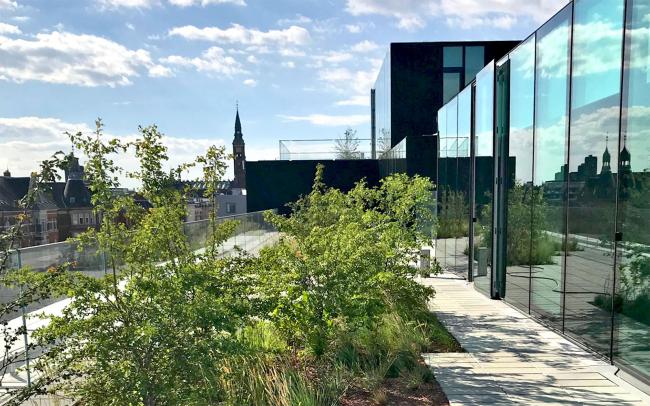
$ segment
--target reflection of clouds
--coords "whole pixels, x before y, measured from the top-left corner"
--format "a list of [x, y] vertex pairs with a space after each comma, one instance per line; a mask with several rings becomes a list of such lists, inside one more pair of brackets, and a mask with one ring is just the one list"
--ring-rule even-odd
[[532, 37], [513, 51], [510, 56], [512, 66], [515, 71], [521, 73], [526, 78], [532, 78], [534, 70], [535, 54], [535, 37]]
[[524, 128], [514, 128], [510, 127], [509, 157], [516, 157], [515, 178], [522, 183], [526, 183], [532, 179], [533, 142], [533, 134], [532, 127]]
[[575, 24], [574, 29], [573, 76], [583, 76], [611, 71], [619, 71], [621, 66], [621, 47], [623, 31], [621, 25], [603, 21], [598, 21], [585, 24]]
[[[599, 173], [602, 165], [602, 156], [606, 147], [606, 137], [609, 136], [609, 149], [611, 157], [611, 166], [615, 172], [618, 162], [617, 152], [618, 144], [619, 106], [613, 106], [595, 110], [590, 112], [575, 116], [571, 128], [571, 144], [570, 171], [576, 171], [579, 165], [583, 163], [586, 156], [593, 155], [597, 157]], [[536, 129], [537, 151], [536, 178], [538, 182], [552, 180], [555, 173], [559, 172], [565, 160], [564, 150], [565, 138], [565, 117], [550, 126]], [[623, 110], [627, 129], [627, 147], [632, 156], [632, 170], [638, 172], [650, 167], [650, 106], [633, 106]], [[531, 137], [529, 129], [511, 129], [510, 156], [531, 156]], [[518, 162], [517, 179], [523, 178], [524, 173]]]
[[565, 152], [566, 116], [562, 116], [560, 120], [556, 121], [553, 125], [536, 129], [536, 153], [537, 151], [535, 170], [535, 178], [537, 184], [549, 180], [554, 180], [556, 171], [558, 173], [565, 162]]
[[562, 77], [567, 77], [568, 54], [569, 26], [566, 22], [559, 26], [554, 28], [550, 33], [539, 39], [537, 68], [539, 73], [543, 78]]

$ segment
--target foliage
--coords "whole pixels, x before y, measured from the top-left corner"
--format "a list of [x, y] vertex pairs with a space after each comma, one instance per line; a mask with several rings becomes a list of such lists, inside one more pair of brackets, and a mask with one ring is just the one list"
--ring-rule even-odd
[[23, 351], [14, 351], [27, 332], [22, 324], [10, 323], [10, 320], [17, 317], [19, 312], [30, 305], [44, 301], [52, 296], [52, 290], [51, 285], [67, 271], [69, 264], [64, 262], [50, 268], [45, 272], [35, 273], [25, 268], [19, 269], [17, 259], [20, 255], [20, 249], [26, 233], [31, 228], [31, 217], [42, 197], [50, 192], [51, 183], [57, 179], [57, 172], [59, 160], [62, 153], [56, 153], [52, 158], [42, 162], [39, 171], [31, 174], [30, 185], [26, 195], [17, 202], [17, 206], [20, 210], [14, 223], [0, 231], [0, 283], [5, 295], [12, 294], [11, 298], [5, 296], [0, 304], [0, 333], [2, 337], [2, 351], [0, 357], [0, 386], [3, 381], [7, 371], [21, 364], [25, 357], [25, 352], [36, 350], [36, 345], [31, 343], [21, 347]]
[[469, 206], [467, 202], [467, 197], [463, 191], [454, 191], [447, 188], [442, 188], [440, 195], [439, 216], [437, 234], [437, 238], [457, 238], [469, 235], [468, 234]]
[[290, 218], [269, 214], [268, 219], [286, 236], [281, 243], [262, 251], [259, 261], [260, 285], [260, 296], [263, 307], [278, 326], [289, 342], [305, 345], [310, 352], [317, 356], [323, 355], [332, 336], [341, 330], [371, 323], [391, 308], [405, 312], [426, 302], [433, 292], [411, 280], [416, 270], [410, 266], [422, 244], [430, 238], [430, 234], [420, 231], [422, 223], [431, 223], [430, 212], [432, 185], [423, 178], [398, 175], [384, 179], [379, 188], [369, 188], [363, 181], [347, 194], [335, 189], [327, 188], [322, 182], [323, 168], [319, 165], [312, 192], [292, 205], [293, 213]]
[[360, 142], [356, 135], [357, 131], [352, 129], [353, 128], [348, 128], [344, 133], [342, 138], [335, 140], [335, 149], [337, 153], [337, 159], [358, 159], [362, 158], [362, 153], [358, 151], [358, 149]]
[[[111, 272], [101, 279], [67, 272], [50, 285], [52, 292], [72, 299], [61, 315], [50, 317], [49, 324], [33, 334], [45, 350], [36, 366], [42, 374], [35, 390], [66, 395], [84, 404], [182, 405], [205, 404], [246, 405], [334, 405], [350, 385], [376, 387], [386, 377], [407, 373], [414, 385], [426, 376], [417, 363], [420, 352], [459, 350], [458, 345], [427, 309], [433, 290], [415, 282], [417, 270], [413, 265], [423, 244], [429, 245], [435, 224], [433, 217], [433, 186], [429, 180], [400, 174], [384, 179], [377, 188], [360, 182], [347, 194], [323, 184], [323, 166], [318, 166], [312, 192], [294, 203], [289, 218], [269, 213], [265, 216], [282, 234], [282, 240], [253, 256], [245, 252], [226, 258], [219, 255], [219, 247], [238, 225], [211, 217], [204, 250], [196, 250], [183, 229], [185, 192], [177, 187], [187, 165], [165, 171], [166, 151], [156, 126], [141, 128], [137, 141], [104, 140], [100, 120], [94, 136], [70, 135], [74, 144], [88, 159], [87, 180], [93, 193], [93, 204], [101, 213], [101, 224], [78, 238], [80, 249], [95, 250], [110, 259]], [[127, 174], [142, 184], [139, 191], [152, 205], [144, 209], [129, 198], [109, 194], [121, 170], [114, 163], [116, 155], [133, 153], [140, 163], [139, 171]], [[203, 166], [206, 184], [215, 184], [223, 173], [224, 150], [214, 148], [196, 161]], [[213, 198], [214, 190], [207, 189], [206, 198]]]
[[[83, 247], [96, 247], [110, 259], [112, 273], [99, 279], [71, 273], [55, 288], [73, 299], [61, 316], [51, 317], [49, 324], [34, 335], [50, 350], [38, 361], [37, 368], [52, 371], [46, 390], [68, 394], [89, 404], [201, 404], [214, 402], [221, 396], [216, 365], [222, 360], [223, 354], [238, 346], [234, 335], [242, 325], [248, 304], [245, 300], [246, 281], [237, 277], [236, 270], [242, 258], [222, 259], [208, 253], [199, 255], [192, 250], [183, 231], [185, 196], [176, 186], [187, 164], [167, 171], [163, 166], [168, 157], [156, 126], [140, 128], [140, 137], [127, 145], [116, 139], [104, 140], [99, 120], [94, 136], [75, 134], [70, 136], [74, 144], [87, 158], [87, 181], [92, 192], [95, 210], [101, 210], [102, 220], [99, 230], [90, 230], [78, 238]], [[114, 165], [115, 155], [131, 150], [140, 163], [140, 170], [127, 174], [141, 183], [139, 193], [153, 205], [147, 210], [135, 204], [129, 197], [115, 197], [109, 190], [117, 185], [118, 168]], [[226, 235], [217, 226], [211, 238], [217, 246], [216, 235]]]

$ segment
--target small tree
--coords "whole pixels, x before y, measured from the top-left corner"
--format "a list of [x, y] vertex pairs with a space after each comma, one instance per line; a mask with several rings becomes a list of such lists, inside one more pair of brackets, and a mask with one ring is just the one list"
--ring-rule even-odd
[[[65, 394], [85, 404], [213, 404], [219, 401], [219, 361], [237, 346], [234, 338], [247, 313], [246, 280], [239, 278], [231, 260], [219, 258], [211, 253], [193, 252], [183, 231], [185, 213], [185, 195], [177, 187], [186, 164], [168, 171], [163, 166], [167, 159], [167, 150], [161, 141], [162, 135], [155, 126], [141, 128], [137, 141], [125, 144], [116, 139], [104, 140], [101, 122], [97, 121], [97, 132], [89, 137], [79, 133], [71, 136], [76, 147], [88, 157], [86, 179], [93, 193], [95, 210], [104, 210], [99, 230], [90, 230], [80, 237], [81, 246], [95, 246], [110, 259], [112, 273], [98, 279], [79, 274], [69, 274], [56, 288], [72, 299], [61, 315], [51, 317], [48, 325], [34, 334], [47, 351], [36, 364], [43, 376], [39, 383], [44, 390]], [[141, 183], [139, 193], [152, 204], [148, 209], [136, 205], [130, 197], [115, 197], [109, 189], [118, 183], [115, 156], [132, 150], [140, 165], [140, 170], [126, 174]], [[214, 169], [209, 172], [216, 177], [222, 164], [218, 150], [211, 149], [210, 161]], [[228, 237], [215, 225], [213, 236]], [[205, 181], [215, 182], [220, 179], [211, 177]], [[222, 242], [214, 240], [214, 246]]]
[[353, 128], [348, 128], [344, 133], [343, 137], [336, 140], [336, 144], [335, 148], [337, 153], [337, 159], [359, 159], [362, 157], [362, 153], [358, 151], [358, 149], [360, 142], [356, 135], [358, 131], [351, 129]]

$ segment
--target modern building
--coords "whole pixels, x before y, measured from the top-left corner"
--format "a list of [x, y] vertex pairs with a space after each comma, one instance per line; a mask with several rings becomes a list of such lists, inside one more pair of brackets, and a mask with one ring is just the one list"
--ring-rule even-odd
[[650, 378], [650, 0], [573, 0], [512, 51], [485, 66], [467, 86], [437, 111], [440, 140], [438, 166], [440, 232], [436, 244], [436, 258], [444, 267], [465, 273], [477, 289], [491, 297], [503, 299], [621, 367], [622, 372], [649, 384]]
[[520, 42], [517, 41], [480, 41], [476, 42], [435, 42], [391, 43], [371, 93], [371, 113], [374, 130], [372, 134], [377, 157], [394, 147], [408, 136], [431, 135], [437, 133], [436, 121], [432, 118], [432, 114], [459, 92], [461, 88], [472, 81], [477, 73], [490, 61], [500, 58]]
[[[342, 154], [331, 153], [317, 144], [307, 141], [281, 141], [280, 161], [246, 161], [246, 169], [248, 210], [284, 209], [286, 204], [311, 191], [316, 165], [321, 164], [325, 166], [325, 178], [334, 186], [348, 191], [362, 178], [373, 186], [383, 177], [402, 170], [410, 175], [417, 174], [435, 179], [437, 167], [436, 121], [432, 112], [436, 111], [466, 83], [471, 82], [478, 71], [488, 62], [495, 58], [500, 58], [516, 45], [518, 41], [485, 41], [481, 42], [443, 42], [391, 43], [373, 90], [370, 89], [372, 138], [367, 147], [364, 140], [352, 159]], [[296, 145], [309, 145], [304, 150]]]

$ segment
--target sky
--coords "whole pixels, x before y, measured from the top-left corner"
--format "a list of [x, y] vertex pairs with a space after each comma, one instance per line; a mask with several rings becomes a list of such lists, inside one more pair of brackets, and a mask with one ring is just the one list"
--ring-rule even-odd
[[[524, 39], [568, 1], [564, 0], [0, 0], [0, 168], [9, 168], [14, 176], [25, 176], [53, 152], [71, 150], [64, 131], [92, 131], [96, 117], [102, 117], [107, 135], [132, 140], [139, 125], [156, 124], [164, 134], [172, 164], [190, 161], [211, 145], [227, 145], [230, 152], [234, 128], [235, 105], [239, 105], [248, 160], [277, 159], [279, 139], [338, 138], [348, 126], [357, 130], [359, 138], [370, 138], [369, 94], [390, 42], [461, 40], [507, 40]], [[135, 162], [123, 162], [124, 168], [131, 169]]]

